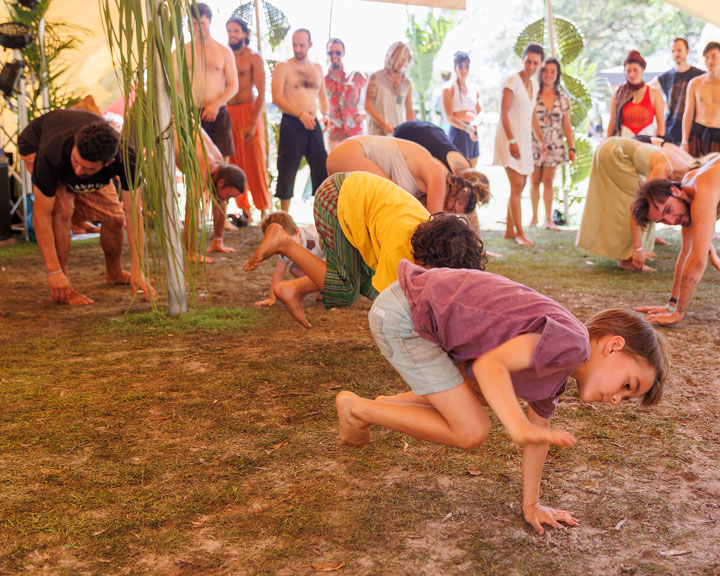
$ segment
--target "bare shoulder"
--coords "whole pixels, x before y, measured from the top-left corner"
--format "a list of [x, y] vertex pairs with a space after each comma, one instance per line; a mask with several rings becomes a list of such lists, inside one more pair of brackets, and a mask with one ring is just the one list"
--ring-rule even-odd
[[254, 64], [258, 64], [263, 65], [264, 61], [260, 53], [256, 51], [251, 49], [250, 52], [250, 57], [253, 63]]
[[315, 63], [313, 64], [313, 68], [319, 76], [321, 78], [325, 77], [324, 76], [321, 64]]
[[700, 84], [704, 83], [708, 77], [708, 76], [707, 72], [703, 74], [695, 77], [690, 80], [688, 84], [688, 89], [693, 88]]

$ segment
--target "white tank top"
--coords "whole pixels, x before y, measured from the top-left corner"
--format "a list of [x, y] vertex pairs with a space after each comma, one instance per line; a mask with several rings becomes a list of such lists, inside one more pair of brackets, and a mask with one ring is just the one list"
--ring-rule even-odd
[[462, 93], [456, 79], [452, 84], [453, 88], [453, 95], [452, 106], [453, 112], [464, 111], [470, 111], [475, 113], [478, 96], [477, 88], [472, 83], [466, 83], [467, 93]]

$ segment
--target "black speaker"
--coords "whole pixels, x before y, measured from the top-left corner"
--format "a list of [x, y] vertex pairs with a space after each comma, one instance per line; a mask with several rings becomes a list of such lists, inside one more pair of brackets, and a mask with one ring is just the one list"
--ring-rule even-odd
[[10, 195], [10, 178], [8, 158], [2, 153], [0, 156], [0, 240], [6, 240], [12, 236], [10, 217], [11, 204]]

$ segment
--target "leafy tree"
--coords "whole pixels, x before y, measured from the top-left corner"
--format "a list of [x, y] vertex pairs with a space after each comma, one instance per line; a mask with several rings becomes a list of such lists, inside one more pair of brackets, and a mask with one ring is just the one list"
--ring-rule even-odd
[[414, 15], [409, 15], [409, 24], [406, 34], [414, 60], [410, 72], [415, 92], [418, 98], [421, 119], [426, 120], [427, 115], [426, 102], [428, 98], [432, 83], [433, 65], [435, 57], [442, 46], [447, 34], [452, 28], [454, 24], [454, 16], [447, 17], [442, 10], [437, 17], [434, 10], [428, 10], [425, 21], [418, 21]]
[[697, 19], [681, 12], [676, 8], [660, 0], [605, 0], [599, 5], [597, 0], [553, 0], [553, 12], [574, 21], [584, 33], [585, 43], [584, 57], [598, 65], [600, 69], [621, 64], [630, 49], [638, 49], [644, 56], [662, 50], [669, 50], [670, 41], [676, 37], [685, 37], [692, 43], [699, 39], [704, 23]]

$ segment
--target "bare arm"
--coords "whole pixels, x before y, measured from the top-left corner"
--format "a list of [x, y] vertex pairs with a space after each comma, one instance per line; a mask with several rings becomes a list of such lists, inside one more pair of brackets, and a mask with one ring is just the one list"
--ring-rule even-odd
[[33, 186], [34, 195], [33, 220], [37, 243], [45, 263], [48, 284], [53, 301], [61, 303], [67, 303], [72, 291], [70, 282], [60, 264], [56, 248], [52, 217], [56, 198], [45, 196], [37, 187]]
[[664, 101], [661, 92], [657, 88], [649, 87], [648, 88], [651, 92], [651, 98], [653, 105], [657, 126], [657, 135], [665, 136], [666, 129], [664, 113]]
[[[510, 89], [505, 88], [502, 95], [501, 106], [500, 119], [507, 138], [509, 142], [515, 139], [510, 124], [509, 115], [509, 111], [512, 105], [514, 94]], [[509, 150], [511, 155], [516, 158], [520, 158], [519, 145], [515, 142], [509, 144]]]
[[254, 102], [251, 124], [254, 126], [258, 119], [265, 109], [265, 94], [266, 76], [263, 59], [256, 53], [253, 57], [253, 83], [257, 90], [257, 96]]
[[[544, 534], [543, 523], [558, 528], [561, 521], [571, 526], [579, 526], [579, 522], [575, 518], [572, 513], [543, 506], [540, 503], [540, 486], [543, 469], [549, 446], [547, 442], [526, 445], [523, 451], [523, 513], [526, 521], [533, 526], [539, 534]], [[532, 408], [528, 406], [527, 417], [530, 423], [536, 426], [547, 429], [549, 426], [550, 420], [537, 415]]]
[[365, 101], [365, 110], [376, 123], [380, 125], [386, 134], [392, 132], [392, 128], [385, 121], [379, 113], [374, 107], [374, 102], [377, 95], [378, 87], [375, 74], [372, 74], [369, 80]]
[[322, 71], [321, 65], [316, 65], [316, 69], [319, 77], [320, 89], [319, 87], [318, 97], [319, 109], [322, 116], [327, 116], [329, 107], [328, 106], [328, 102], [325, 83]]
[[572, 127], [570, 118], [570, 114], [569, 110], [564, 113], [563, 119], [563, 129], [569, 150], [569, 159], [574, 163], [576, 154], [574, 148], [574, 141], [572, 131]]
[[473, 362], [473, 371], [482, 394], [499, 419], [514, 442], [523, 446], [535, 443], [550, 443], [560, 446], [571, 446], [575, 441], [572, 436], [561, 430], [550, 430], [530, 423], [520, 407], [512, 385], [511, 372], [519, 371], [530, 367], [533, 352], [540, 338], [539, 334], [527, 333], [514, 338], [481, 356]]
[[685, 107], [682, 122], [682, 137], [681, 148], [686, 151], [688, 150], [688, 143], [691, 130], [695, 115], [695, 99], [696, 83], [694, 78], [688, 84], [686, 91]]
[[422, 174], [422, 181], [425, 186], [427, 211], [433, 214], [443, 211], [447, 192], [446, 187], [446, 170], [435, 159], [431, 159], [426, 162], [420, 163]]
[[411, 83], [405, 99], [406, 117], [407, 121], [415, 120], [415, 115], [412, 102], [412, 85]]
[[608, 124], [607, 133], [607, 137], [611, 137], [614, 134], [616, 118], [615, 119], [616, 103], [616, 99], [617, 91], [615, 91], [612, 96], [610, 106], [610, 116]]

